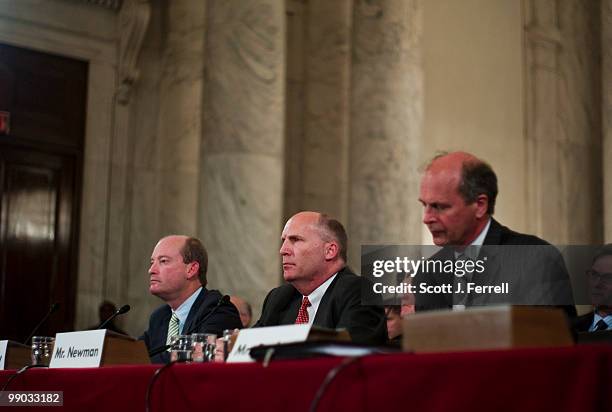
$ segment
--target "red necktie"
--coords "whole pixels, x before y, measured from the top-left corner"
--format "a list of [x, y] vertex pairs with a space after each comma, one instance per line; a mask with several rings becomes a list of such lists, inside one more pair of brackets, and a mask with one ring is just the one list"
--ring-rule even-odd
[[308, 313], [307, 308], [311, 306], [311, 304], [308, 299], [308, 297], [303, 297], [302, 303], [295, 321], [295, 324], [304, 324], [309, 322], [309, 317]]

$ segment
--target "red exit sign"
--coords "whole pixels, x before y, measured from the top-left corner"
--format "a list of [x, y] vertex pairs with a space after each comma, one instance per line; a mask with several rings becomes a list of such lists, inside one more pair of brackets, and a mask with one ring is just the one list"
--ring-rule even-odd
[[5, 111], [0, 111], [0, 135], [8, 135], [10, 131], [10, 113]]

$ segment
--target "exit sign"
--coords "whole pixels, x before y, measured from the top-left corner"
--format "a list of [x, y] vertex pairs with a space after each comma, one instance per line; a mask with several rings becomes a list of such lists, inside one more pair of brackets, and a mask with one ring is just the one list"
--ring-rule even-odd
[[10, 130], [10, 113], [5, 111], [0, 111], [0, 135], [8, 135]]

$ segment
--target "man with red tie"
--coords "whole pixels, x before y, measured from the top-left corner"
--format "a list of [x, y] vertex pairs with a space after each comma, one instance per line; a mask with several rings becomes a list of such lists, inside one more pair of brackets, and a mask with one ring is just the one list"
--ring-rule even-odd
[[374, 293], [370, 282], [365, 278], [354, 274], [347, 266], [347, 235], [341, 223], [324, 214], [313, 212], [300, 212], [289, 219], [284, 228], [281, 238], [282, 243], [280, 251], [283, 267], [283, 276], [287, 284], [274, 289], [268, 294], [264, 302], [261, 317], [254, 327], [272, 326], [299, 323], [306, 323], [333, 329], [346, 328], [354, 342], [368, 344], [384, 344], [387, 335], [384, 311], [381, 301], [379, 305], [371, 304], [379, 298]]

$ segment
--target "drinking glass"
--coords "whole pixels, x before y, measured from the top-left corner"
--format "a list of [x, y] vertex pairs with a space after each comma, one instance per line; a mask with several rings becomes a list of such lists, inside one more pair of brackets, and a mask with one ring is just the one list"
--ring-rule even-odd
[[191, 335], [177, 335], [172, 338], [171, 344], [171, 348], [170, 357], [171, 361], [182, 362], [188, 362], [192, 361], [192, 351], [193, 341]]
[[55, 337], [37, 336], [32, 337], [31, 356], [32, 365], [37, 365], [48, 366], [53, 352]]
[[209, 362], [213, 360], [215, 351], [216, 334], [206, 333], [195, 333], [191, 335], [193, 340], [193, 350], [192, 357], [194, 362]]

